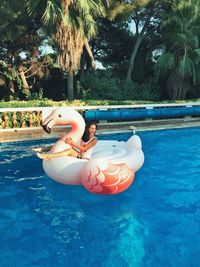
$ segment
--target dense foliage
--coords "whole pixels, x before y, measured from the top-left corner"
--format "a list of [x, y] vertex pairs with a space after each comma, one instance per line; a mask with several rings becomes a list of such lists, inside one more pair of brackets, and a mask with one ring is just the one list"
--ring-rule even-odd
[[[158, 101], [170, 99], [174, 100], [200, 97], [199, 83], [200, 79], [199, 67], [200, 61], [200, 0], [194, 0], [165, 0], [148, 0], [140, 1], [112, 0], [78, 1], [58, 0], [44, 1], [26, 0], [12, 1], [2, 0], [0, 12], [0, 100], [9, 101], [14, 100], [51, 99], [56, 101], [76, 99], [91, 100], [141, 100]], [[97, 70], [93, 70], [96, 62]], [[97, 68], [101, 64], [101, 69]]]

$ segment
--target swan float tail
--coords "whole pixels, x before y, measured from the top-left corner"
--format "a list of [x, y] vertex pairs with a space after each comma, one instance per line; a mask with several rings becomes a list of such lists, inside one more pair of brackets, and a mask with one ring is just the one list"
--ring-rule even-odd
[[116, 194], [121, 192], [127, 189], [132, 183], [134, 179], [134, 175], [135, 175], [134, 171], [129, 168], [126, 163], [114, 164], [109, 161], [100, 158], [94, 159], [89, 161], [82, 170], [81, 177], [82, 184], [89, 192], [97, 194]]

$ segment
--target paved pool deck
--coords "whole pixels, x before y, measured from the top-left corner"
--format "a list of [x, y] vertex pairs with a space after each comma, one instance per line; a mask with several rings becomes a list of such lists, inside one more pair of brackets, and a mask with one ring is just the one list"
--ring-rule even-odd
[[[138, 132], [143, 131], [171, 129], [191, 127], [200, 127], [200, 118], [181, 118], [183, 119], [178, 118], [178, 119], [153, 120], [137, 121], [115, 122], [99, 122], [98, 127], [97, 134], [124, 132], [131, 132], [135, 129], [137, 133]], [[34, 140], [40, 139], [57, 138], [67, 133], [70, 129], [70, 127], [66, 128], [60, 127], [52, 129], [52, 133], [50, 134], [45, 133], [41, 127], [35, 127], [31, 128], [26, 128], [4, 129], [0, 129], [0, 142], [11, 142], [15, 141]]]

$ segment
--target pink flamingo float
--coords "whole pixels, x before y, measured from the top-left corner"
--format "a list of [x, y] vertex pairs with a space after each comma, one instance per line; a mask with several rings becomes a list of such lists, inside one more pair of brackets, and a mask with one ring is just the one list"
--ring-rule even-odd
[[[127, 189], [132, 183], [136, 172], [140, 169], [144, 162], [144, 155], [142, 149], [142, 145], [139, 136], [134, 135], [129, 138], [127, 142], [121, 142], [109, 140], [99, 140], [93, 150], [91, 159], [87, 160], [68, 156], [65, 156], [48, 160], [43, 160], [43, 168], [47, 175], [54, 180], [61, 183], [71, 185], [82, 185], [89, 191], [92, 193], [101, 194], [117, 194]], [[62, 151], [70, 147], [71, 146], [63, 141], [67, 137], [71, 137], [75, 142], [79, 142], [83, 134], [85, 127], [85, 122], [83, 118], [76, 110], [69, 108], [56, 108], [42, 123], [44, 129], [50, 134], [52, 126], [62, 125], [71, 126], [71, 130], [64, 136], [57, 141], [53, 146], [50, 153], [54, 153]]]

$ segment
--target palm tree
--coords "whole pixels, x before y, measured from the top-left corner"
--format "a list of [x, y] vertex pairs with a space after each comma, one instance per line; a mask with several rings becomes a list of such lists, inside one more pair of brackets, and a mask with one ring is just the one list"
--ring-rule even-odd
[[97, 31], [96, 25], [94, 20], [96, 16], [103, 16], [105, 13], [105, 7], [108, 3], [108, 1], [98, 0], [87, 0], [83, 1], [79, 0], [76, 1], [72, 0], [51, 0], [47, 1], [35, 0], [26, 0], [29, 12], [29, 13], [33, 14], [41, 14], [41, 18], [44, 25], [50, 26], [53, 31], [53, 36], [55, 41], [58, 54], [58, 58], [57, 59], [59, 67], [64, 71], [68, 73], [68, 97], [70, 101], [74, 98], [73, 81], [73, 76], [79, 68], [80, 60], [83, 49], [85, 47], [93, 61], [94, 66], [94, 61], [89, 45], [89, 40], [94, 37]]
[[200, 0], [174, 0], [171, 5], [167, 7], [169, 13], [165, 16], [162, 32], [164, 36], [165, 48], [164, 47], [165, 52], [158, 59], [156, 66], [156, 71], [158, 76], [163, 72], [168, 75], [167, 84], [167, 90], [169, 98], [175, 100], [181, 99], [185, 99], [188, 85], [192, 79], [194, 85], [200, 76], [199, 70], [200, 56], [199, 40], [198, 38], [200, 15], [199, 17], [200, 5]]

